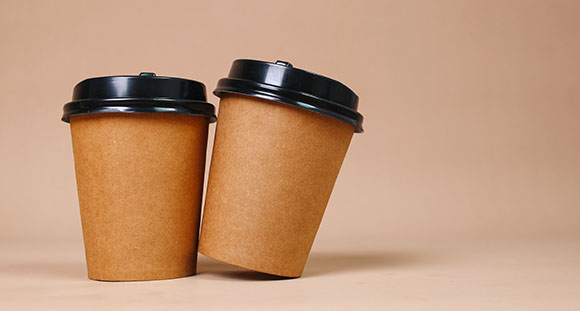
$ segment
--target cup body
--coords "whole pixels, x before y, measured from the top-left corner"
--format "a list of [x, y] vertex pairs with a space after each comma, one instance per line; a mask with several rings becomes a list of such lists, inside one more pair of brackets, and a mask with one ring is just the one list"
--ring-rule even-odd
[[207, 256], [231, 264], [257, 271], [287, 277], [299, 277], [302, 273], [338, 174], [355, 129], [353, 125], [327, 116], [290, 105], [248, 96], [227, 94], [221, 100], [201, 231], [199, 252]]
[[89, 279], [115, 281], [131, 281], [175, 278], [196, 274], [197, 242], [205, 163], [208, 123], [206, 117], [166, 113], [99, 113], [71, 116], [70, 121], [78, 194]]

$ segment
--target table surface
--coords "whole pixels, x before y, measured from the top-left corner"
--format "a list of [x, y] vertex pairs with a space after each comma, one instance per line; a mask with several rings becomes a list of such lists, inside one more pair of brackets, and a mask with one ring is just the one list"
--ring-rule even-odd
[[578, 240], [537, 240], [504, 242], [427, 242], [402, 245], [392, 244], [377, 248], [382, 243], [366, 242], [321, 243], [315, 245], [302, 278], [281, 280], [270, 276], [227, 265], [200, 255], [197, 276], [161, 281], [133, 282], [101, 282], [89, 280], [86, 276], [82, 243], [0, 243], [0, 310], [52, 309], [57, 310], [179, 310], [184, 309], [221, 310], [226, 309], [249, 310], [387, 310], [552, 310], [580, 310], [580, 244]]

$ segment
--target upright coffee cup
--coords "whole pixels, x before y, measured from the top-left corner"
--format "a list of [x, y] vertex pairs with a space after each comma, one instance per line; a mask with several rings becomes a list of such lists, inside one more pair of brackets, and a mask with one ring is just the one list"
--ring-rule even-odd
[[215, 121], [214, 106], [206, 102], [205, 86], [197, 81], [157, 76], [151, 73], [143, 73], [138, 76], [114, 76], [88, 79], [81, 82], [74, 88], [73, 101], [65, 105], [62, 120], [70, 123], [79, 201], [88, 273], [89, 278], [97, 280], [118, 281], [149, 280], [175, 278], [195, 274], [197, 257], [197, 241], [205, 164], [208, 124]]
[[235, 60], [228, 77], [220, 80], [214, 93], [221, 98], [219, 115], [201, 231], [199, 251], [206, 256], [228, 263], [264, 273], [288, 277], [299, 277], [302, 273], [342, 163], [354, 132], [362, 132], [362, 116], [357, 112], [358, 98], [356, 94], [340, 82], [293, 67], [290, 63], [280, 61], [273, 63], [251, 60]]

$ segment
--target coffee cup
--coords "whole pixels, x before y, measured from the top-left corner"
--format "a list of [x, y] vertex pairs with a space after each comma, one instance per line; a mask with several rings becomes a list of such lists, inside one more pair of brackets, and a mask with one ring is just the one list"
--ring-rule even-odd
[[210, 258], [252, 270], [285, 277], [297, 277], [301, 276], [353, 133], [362, 131], [363, 116], [358, 113], [358, 95], [338, 81], [293, 67], [290, 63], [281, 61], [274, 63], [251, 60], [235, 60], [228, 77], [220, 80], [214, 94], [221, 98], [213, 152], [201, 229], [199, 251]]
[[207, 103], [204, 84], [190, 80], [157, 76], [148, 72], [137, 76], [114, 76], [86, 79], [75, 86], [72, 101], [65, 105], [62, 120], [70, 123], [79, 202], [88, 274], [91, 279], [109, 281], [131, 281], [176, 278], [196, 274], [197, 242], [203, 185], [208, 128], [208, 124], [215, 121], [213, 105]]

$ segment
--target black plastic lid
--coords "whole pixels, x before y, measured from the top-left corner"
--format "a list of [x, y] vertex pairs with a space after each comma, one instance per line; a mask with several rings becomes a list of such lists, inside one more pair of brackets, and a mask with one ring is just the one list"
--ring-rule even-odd
[[216, 96], [221, 97], [225, 94], [239, 94], [257, 97], [292, 105], [335, 118], [353, 125], [357, 133], [363, 132], [363, 117], [358, 111], [358, 96], [350, 89], [338, 81], [313, 73], [293, 67], [289, 62], [279, 61], [275, 63], [253, 60], [240, 59], [234, 61], [228, 76], [229, 77], [220, 79], [214, 92]]
[[86, 79], [74, 86], [72, 101], [63, 106], [62, 121], [69, 122], [69, 118], [76, 115], [100, 113], [152, 113], [150, 112], [184, 114], [208, 117], [210, 123], [215, 121], [214, 106], [207, 102], [204, 83], [185, 79], [157, 76], [153, 73], [142, 73], [138, 76], [111, 76]]

